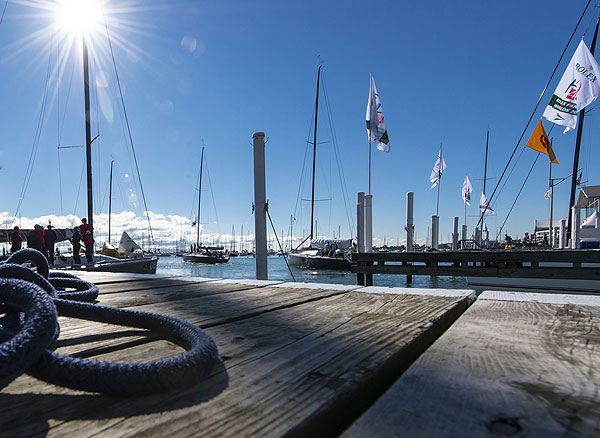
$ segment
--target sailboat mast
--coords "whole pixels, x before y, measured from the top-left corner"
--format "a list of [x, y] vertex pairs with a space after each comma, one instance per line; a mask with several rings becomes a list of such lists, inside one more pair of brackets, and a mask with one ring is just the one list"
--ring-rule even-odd
[[487, 130], [486, 143], [485, 155], [484, 168], [483, 191], [484, 195], [486, 191], [487, 171], [488, 151], [489, 139], [489, 129]]
[[93, 203], [92, 180], [92, 168], [91, 145], [90, 105], [89, 74], [88, 51], [85, 37], [82, 37], [83, 61], [84, 90], [85, 102], [85, 119], [86, 141], [86, 155], [87, 177], [87, 193], [88, 215], [88, 223], [93, 229]]
[[201, 154], [201, 161], [199, 186], [198, 201], [198, 207], [196, 224], [197, 230], [197, 236], [196, 243], [197, 249], [200, 245], [200, 214], [201, 196], [202, 178], [203, 164], [204, 146], [203, 146]]
[[110, 181], [109, 188], [109, 218], [108, 225], [108, 242], [110, 245], [111, 241], [111, 224], [112, 202], [112, 184], [113, 168], [114, 160], [111, 160], [110, 178], [109, 181]]
[[313, 146], [313, 154], [312, 177], [312, 184], [311, 207], [311, 225], [310, 238], [313, 239], [314, 209], [315, 185], [315, 177], [316, 157], [317, 135], [318, 109], [319, 90], [320, 80], [320, 71], [322, 66], [320, 64], [318, 67], [317, 85], [316, 90], [315, 113], [314, 131]]
[[[572, 179], [569, 207], [567, 232], [570, 233], [572, 223], [571, 212], [575, 202], [575, 195], [577, 183], [577, 179], [581, 141], [585, 110], [579, 112], [578, 125], [574, 157]], [[590, 49], [590, 52], [593, 56], [594, 54], [600, 21], [600, 16], [596, 24], [595, 31]]]

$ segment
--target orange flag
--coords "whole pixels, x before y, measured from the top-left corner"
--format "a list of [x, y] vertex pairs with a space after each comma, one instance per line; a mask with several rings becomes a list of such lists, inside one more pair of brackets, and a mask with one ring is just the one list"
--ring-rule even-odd
[[541, 153], [548, 155], [551, 162], [557, 164], [558, 164], [556, 157], [552, 148], [551, 143], [546, 134], [542, 124], [541, 120], [540, 120], [528, 142], [527, 141], [527, 146]]

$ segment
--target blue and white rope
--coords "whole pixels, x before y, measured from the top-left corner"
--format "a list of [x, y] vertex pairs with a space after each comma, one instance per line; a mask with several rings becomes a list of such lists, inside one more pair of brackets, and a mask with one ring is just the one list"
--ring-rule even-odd
[[[0, 266], [0, 313], [7, 313], [0, 321], [0, 390], [24, 372], [47, 382], [73, 389], [119, 395], [134, 395], [164, 392], [191, 386], [206, 377], [219, 359], [217, 347], [212, 337], [195, 325], [170, 316], [97, 305], [85, 301], [94, 301], [98, 295], [98, 287], [69, 273], [50, 272], [45, 258], [39, 251], [26, 249], [17, 252]], [[59, 329], [57, 315], [150, 330], [188, 350], [173, 358], [142, 363], [117, 363], [75, 358], [58, 354], [52, 351], [54, 342], [58, 337]], [[37, 272], [19, 265], [28, 261], [35, 263]]]

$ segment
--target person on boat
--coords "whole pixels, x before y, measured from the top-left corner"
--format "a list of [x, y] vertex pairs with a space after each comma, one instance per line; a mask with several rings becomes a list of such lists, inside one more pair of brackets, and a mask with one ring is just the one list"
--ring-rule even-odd
[[92, 226], [88, 224], [86, 218], [81, 218], [82, 223], [79, 227], [81, 235], [81, 239], [85, 246], [85, 252], [87, 263], [93, 263], [93, 246], [94, 242], [93, 235], [93, 230]]
[[10, 252], [13, 253], [21, 249], [22, 247], [22, 243], [24, 239], [23, 233], [20, 230], [18, 226], [15, 226], [12, 234], [11, 241], [12, 241], [11, 246]]
[[27, 237], [27, 247], [35, 249], [43, 253], [44, 239], [44, 233], [43, 228], [39, 225], [37, 223]]
[[522, 245], [524, 248], [528, 248], [530, 244], [530, 239], [528, 231], [527, 233], [526, 231], [522, 239]]
[[80, 256], [81, 242], [80, 244], [81, 236], [79, 228], [77, 226], [73, 228], [73, 234], [70, 240], [72, 244], [73, 250], [73, 259], [75, 264], [81, 264]]
[[54, 261], [54, 247], [55, 243], [58, 238], [57, 234], [54, 230], [52, 225], [48, 224], [47, 229], [44, 234], [44, 253], [50, 265], [53, 265]]

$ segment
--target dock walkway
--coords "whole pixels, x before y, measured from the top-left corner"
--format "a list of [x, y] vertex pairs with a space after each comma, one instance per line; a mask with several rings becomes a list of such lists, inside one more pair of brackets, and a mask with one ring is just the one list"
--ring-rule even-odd
[[[561, 395], [566, 386], [575, 385], [564, 412], [576, 415], [577, 421], [561, 423], [566, 431], [589, 431], [598, 426], [600, 396], [589, 389], [600, 385], [598, 373], [600, 337], [598, 331], [600, 308], [585, 304], [551, 305], [535, 312], [523, 304], [512, 310], [507, 302], [495, 305], [504, 312], [496, 313], [491, 301], [475, 300], [475, 294], [470, 290], [403, 289], [248, 280], [222, 280], [195, 278], [166, 278], [125, 274], [87, 273], [81, 277], [100, 285], [99, 304], [166, 314], [182, 318], [205, 329], [217, 342], [221, 361], [208, 378], [184, 391], [144, 397], [119, 397], [79, 392], [51, 385], [24, 374], [0, 392], [0, 436], [195, 436], [340, 436], [406, 436], [408, 423], [420, 422], [420, 417], [408, 413], [382, 434], [367, 432], [372, 416], [380, 416], [377, 399], [400, 384], [412, 386], [413, 398], [392, 396], [391, 411], [406, 412], [412, 404], [444, 410], [445, 395], [452, 392], [452, 382], [466, 389], [460, 393], [462, 405], [450, 406], [452, 412], [487, 409], [477, 403], [482, 394], [469, 389], [491, 388], [485, 397], [491, 407], [510, 401], [511, 392], [501, 396], [495, 392], [503, 383], [486, 386], [489, 379], [507, 367], [501, 359], [508, 347], [493, 334], [506, 334], [526, 352], [543, 335], [544, 348], [537, 349], [511, 367], [512, 376], [536, 376], [538, 368], [547, 390], [529, 404], [549, 416], [556, 405], [541, 396]], [[171, 357], [183, 351], [177, 346], [140, 330], [60, 317], [61, 331], [57, 352], [74, 356], [124, 362], [142, 362]], [[432, 362], [438, 379], [424, 383], [409, 375], [432, 353], [438, 359]], [[469, 375], [469, 367], [493, 358], [498, 364]], [[553, 366], [543, 367], [536, 362], [536, 354], [554, 355]], [[537, 390], [533, 385], [534, 377], [528, 377], [517, 392], [522, 395]], [[565, 312], [569, 330], [555, 330]], [[521, 350], [510, 351], [511, 362]], [[445, 421], [447, 414], [439, 414], [438, 421]], [[538, 322], [533, 332], [531, 318]], [[559, 387], [554, 393], [549, 390], [555, 384]], [[530, 328], [530, 336], [520, 336]], [[436, 394], [436, 384], [442, 393]]]

